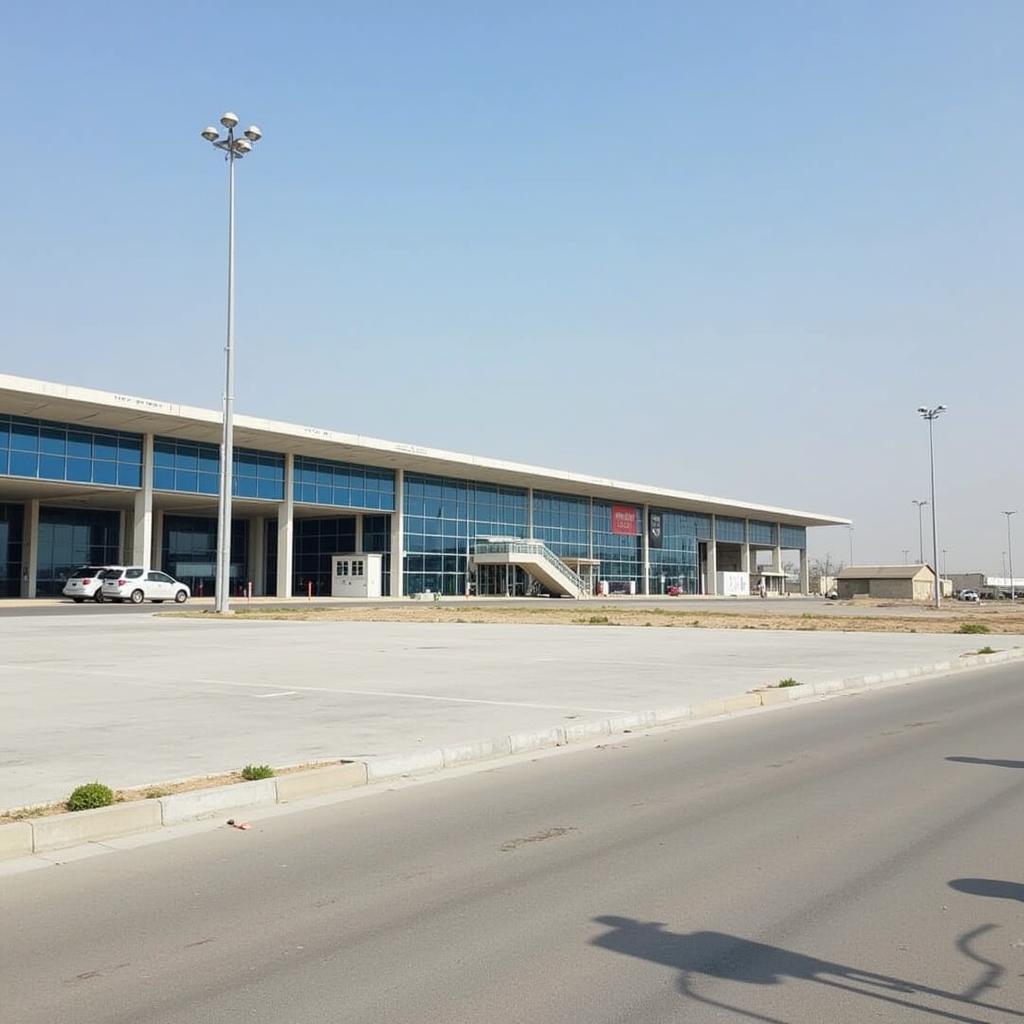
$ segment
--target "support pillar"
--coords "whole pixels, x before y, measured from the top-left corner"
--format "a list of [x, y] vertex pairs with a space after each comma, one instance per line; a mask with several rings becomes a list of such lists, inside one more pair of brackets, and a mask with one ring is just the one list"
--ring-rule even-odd
[[750, 560], [750, 545], [746, 543], [740, 544], [740, 572], [751, 573]]
[[642, 508], [642, 556], [643, 572], [641, 592], [645, 596], [649, 595], [650, 567], [649, 528], [649, 505], [644, 504]]
[[799, 564], [801, 595], [808, 596], [810, 592], [809, 573], [809, 562], [806, 549], [799, 550]]
[[163, 570], [163, 528], [164, 514], [163, 510], [155, 509], [152, 514], [152, 568], [159, 570]]
[[143, 436], [142, 465], [142, 489], [135, 494], [132, 521], [132, 564], [146, 568], [152, 568], [153, 499], [153, 463], [154, 437], [151, 433]]
[[777, 572], [781, 570], [782, 561], [781, 556], [781, 548], [777, 543], [772, 550], [772, 570]]
[[264, 516], [256, 516], [249, 522], [247, 559], [249, 571], [248, 576], [252, 583], [254, 596], [264, 596], [265, 585], [264, 570], [265, 535], [266, 521]]
[[285, 457], [285, 499], [278, 507], [276, 597], [281, 598], [292, 597], [293, 557], [294, 478], [294, 454], [288, 453]]
[[355, 516], [354, 543], [354, 553], [364, 553], [363, 538], [363, 530], [364, 514], [360, 513]]
[[715, 596], [717, 593], [717, 542], [712, 538], [706, 542], [706, 550], [707, 554], [706, 565], [705, 593], [710, 596]]
[[22, 582], [21, 589], [21, 596], [27, 598], [35, 598], [37, 594], [39, 527], [40, 500], [31, 498], [25, 505], [23, 532]]
[[400, 469], [395, 469], [395, 508], [391, 516], [391, 559], [390, 582], [390, 597], [404, 597], [404, 471]]

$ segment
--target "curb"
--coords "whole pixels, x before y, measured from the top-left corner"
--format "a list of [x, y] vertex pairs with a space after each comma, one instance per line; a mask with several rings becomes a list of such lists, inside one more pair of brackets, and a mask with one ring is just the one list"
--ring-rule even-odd
[[0, 862], [209, 818], [227, 812], [295, 801], [510, 756], [577, 744], [586, 744], [607, 737], [743, 712], [841, 692], [882, 688], [916, 679], [974, 670], [1024, 658], [1024, 648], [1014, 648], [986, 655], [965, 653], [959, 659], [811, 684], [764, 689], [694, 705], [640, 712], [436, 748], [338, 763], [268, 779], [216, 787], [152, 799], [127, 802], [93, 810], [20, 820], [0, 825]]

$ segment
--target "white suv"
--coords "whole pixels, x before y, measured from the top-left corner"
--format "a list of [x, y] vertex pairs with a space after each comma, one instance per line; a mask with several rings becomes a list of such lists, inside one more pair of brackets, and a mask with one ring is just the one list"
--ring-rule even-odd
[[62, 590], [63, 595], [70, 598], [76, 603], [81, 603], [90, 598], [100, 604], [103, 600], [103, 596], [101, 588], [103, 573], [113, 568], [108, 566], [84, 566], [77, 569], [69, 576]]
[[169, 599], [181, 604], [188, 600], [190, 593], [189, 587], [160, 571], [148, 570], [136, 566], [111, 571], [104, 574], [102, 586], [103, 597], [118, 602], [129, 601], [137, 605], [148, 599], [158, 604]]

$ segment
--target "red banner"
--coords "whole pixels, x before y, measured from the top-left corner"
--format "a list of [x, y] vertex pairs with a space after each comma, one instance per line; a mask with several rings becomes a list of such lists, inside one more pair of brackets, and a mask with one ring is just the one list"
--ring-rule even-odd
[[617, 535], [626, 535], [635, 536], [638, 532], [637, 508], [630, 506], [613, 505], [611, 511], [611, 533]]

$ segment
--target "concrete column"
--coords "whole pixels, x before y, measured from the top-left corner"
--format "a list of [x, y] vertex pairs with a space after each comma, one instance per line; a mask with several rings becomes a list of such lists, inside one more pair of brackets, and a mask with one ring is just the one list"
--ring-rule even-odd
[[285, 456], [285, 499], [278, 507], [277, 554], [277, 568], [276, 597], [281, 598], [292, 597], [294, 490], [294, 455], [288, 452]]
[[781, 548], [777, 543], [772, 550], [772, 567], [773, 571], [781, 571], [782, 560], [781, 557]]
[[396, 469], [395, 474], [395, 508], [391, 516], [391, 553], [390, 596], [395, 597], [404, 597], [404, 473], [403, 469]]
[[164, 511], [156, 509], [152, 513], [152, 545], [151, 549], [152, 565], [154, 569], [163, 570], [163, 529]]
[[247, 562], [249, 571], [248, 576], [253, 585], [253, 596], [264, 596], [265, 581], [264, 577], [265, 559], [265, 532], [266, 522], [264, 516], [258, 516], [249, 521]]
[[745, 572], [749, 574], [751, 572], [750, 557], [750, 546], [746, 543], [740, 544], [740, 571]]
[[533, 517], [533, 487], [527, 488], [527, 510], [528, 514], [527, 529], [527, 538], [532, 540], [534, 536]]
[[809, 595], [810, 590], [809, 577], [809, 560], [805, 549], [799, 550], [799, 565], [801, 593], [805, 596]]
[[363, 544], [363, 525], [364, 515], [361, 513], [356, 515], [355, 519], [354, 542], [354, 553], [363, 553], [364, 549]]
[[153, 469], [154, 436], [150, 433], [143, 436], [142, 467], [142, 489], [135, 494], [132, 522], [132, 561], [135, 565], [151, 568], [152, 555]]
[[717, 594], [717, 543], [713, 538], [706, 543], [707, 558], [706, 563], [706, 573], [705, 590], [706, 594], [713, 596]]
[[25, 503], [23, 526], [23, 544], [21, 596], [27, 598], [36, 598], [37, 592], [40, 500], [33, 499]]
[[649, 595], [650, 565], [649, 534], [649, 505], [644, 504], [642, 508], [642, 554], [643, 574], [641, 592], [644, 595]]

